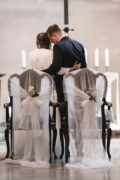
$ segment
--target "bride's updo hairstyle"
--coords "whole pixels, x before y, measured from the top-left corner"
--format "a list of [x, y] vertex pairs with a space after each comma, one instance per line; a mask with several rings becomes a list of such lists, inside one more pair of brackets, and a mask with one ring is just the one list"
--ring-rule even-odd
[[47, 33], [39, 33], [37, 36], [36, 40], [36, 44], [38, 48], [41, 48], [50, 49], [51, 43], [47, 35]]

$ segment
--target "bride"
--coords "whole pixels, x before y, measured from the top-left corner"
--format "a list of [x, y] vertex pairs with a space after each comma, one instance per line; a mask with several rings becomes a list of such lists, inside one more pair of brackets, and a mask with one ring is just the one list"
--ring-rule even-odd
[[[39, 135], [37, 138], [35, 137], [33, 132], [29, 132], [29, 130], [25, 135], [25, 142], [23, 156], [20, 161], [19, 161], [21, 165], [30, 166], [36, 166], [36, 165], [40, 167], [49, 167], [49, 156], [46, 155], [49, 153], [44, 153], [50, 151], [45, 148], [45, 151], [43, 148], [44, 146], [40, 148], [40, 140], [41, 136]], [[49, 39], [48, 38], [46, 33], [39, 33], [37, 36], [36, 43], [38, 48], [32, 51], [29, 56], [29, 68], [33, 69], [34, 70], [39, 70], [41, 71], [49, 67], [52, 62], [53, 56], [52, 50], [50, 48], [51, 44]], [[22, 105], [22, 113], [23, 115], [27, 113], [28, 109], [30, 110], [31, 108], [31, 103], [27, 103], [26, 105], [26, 100], [23, 100]], [[61, 68], [61, 70], [57, 73], [62, 74], [64, 74], [70, 71], [74, 68], [74, 69], [78, 69], [78, 67], [75, 63], [74, 66], [71, 68]], [[20, 120], [19, 128], [21, 129], [25, 129], [26, 126], [27, 128], [27, 120], [23, 120], [26, 118], [22, 118], [21, 122]], [[36, 116], [35, 115], [35, 112], [37, 115], [37, 111], [34, 109], [34, 105], [32, 110], [33, 114], [34, 115], [31, 114], [31, 117], [33, 120], [32, 116]], [[60, 127], [59, 118], [57, 120], [57, 131], [58, 131]], [[56, 101], [56, 93], [53, 92], [53, 96], [52, 101]], [[57, 149], [59, 154], [60, 149], [59, 144], [61, 143], [57, 143], [58, 145]], [[43, 137], [48, 139], [48, 137], [47, 136]], [[57, 138], [57, 141], [59, 141], [59, 138]], [[43, 140], [46, 141], [46, 139]]]
[[[48, 38], [47, 33], [39, 33], [37, 36], [36, 41], [37, 49], [34, 49], [34, 50], [30, 52], [29, 57], [29, 68], [31, 68], [35, 70], [41, 70], [41, 71], [47, 68], [52, 64], [53, 56], [53, 51], [51, 49], [51, 43], [49, 39]], [[59, 74], [65, 74], [72, 71], [73, 70], [79, 69], [79, 65], [76, 64], [76, 63], [72, 66], [74, 67], [68, 68], [64, 68], [62, 67], [58, 73]]]

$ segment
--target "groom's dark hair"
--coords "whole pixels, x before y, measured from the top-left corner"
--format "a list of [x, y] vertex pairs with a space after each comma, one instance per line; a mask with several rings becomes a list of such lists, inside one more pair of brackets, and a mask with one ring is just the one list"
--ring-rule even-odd
[[48, 34], [51, 36], [54, 32], [60, 32], [61, 33], [62, 32], [60, 28], [57, 24], [55, 24], [49, 27], [48, 28], [46, 32]]

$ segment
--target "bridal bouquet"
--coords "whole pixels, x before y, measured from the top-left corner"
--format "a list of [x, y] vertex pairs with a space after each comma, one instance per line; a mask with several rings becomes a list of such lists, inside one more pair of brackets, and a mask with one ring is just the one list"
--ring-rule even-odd
[[96, 101], [97, 93], [97, 92], [95, 88], [89, 88], [89, 91], [88, 89], [87, 93], [90, 97], [89, 100], [94, 100], [92, 101], [98, 102]]
[[28, 92], [31, 97], [35, 97], [40, 95], [39, 94], [35, 92], [34, 86], [29, 86], [28, 91]]

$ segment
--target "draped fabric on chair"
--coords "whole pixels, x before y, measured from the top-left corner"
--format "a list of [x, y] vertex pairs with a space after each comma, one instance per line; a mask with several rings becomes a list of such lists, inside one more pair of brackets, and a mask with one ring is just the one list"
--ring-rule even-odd
[[[64, 76], [64, 91], [66, 99], [68, 102], [68, 117], [69, 125], [70, 143], [69, 147], [70, 151], [70, 163], [66, 164], [67, 169], [68, 168], [97, 168], [110, 167], [112, 163], [108, 162], [107, 157], [102, 144], [101, 134], [101, 130], [99, 129], [98, 128], [98, 122], [96, 116], [99, 112], [101, 108], [102, 100], [102, 99], [105, 95], [105, 82], [102, 74], [101, 73], [97, 74], [98, 72], [91, 70], [89, 70], [85, 68], [85, 69], [78, 70], [68, 74]], [[95, 93], [97, 93], [96, 102], [94, 100], [90, 100], [90, 96], [88, 95], [88, 91], [92, 90], [94, 89]]]
[[[50, 152], [49, 147], [49, 104], [51, 97], [53, 85], [52, 77], [47, 74], [42, 72], [29, 69], [20, 74], [14, 74], [10, 76], [8, 83], [8, 87], [10, 96], [13, 100], [12, 123], [11, 127], [12, 131], [12, 142], [11, 155], [14, 160], [10, 160], [17, 163], [19, 163], [22, 165], [28, 166], [49, 167]], [[28, 92], [29, 86], [33, 86], [36, 94], [38, 95], [32, 98]]]

